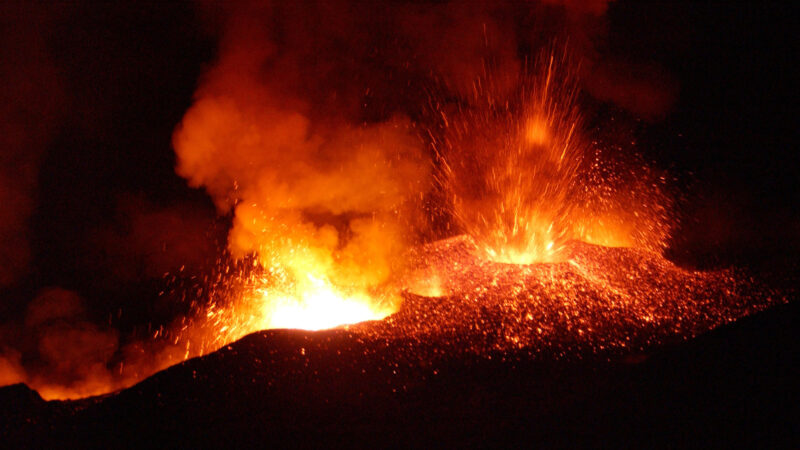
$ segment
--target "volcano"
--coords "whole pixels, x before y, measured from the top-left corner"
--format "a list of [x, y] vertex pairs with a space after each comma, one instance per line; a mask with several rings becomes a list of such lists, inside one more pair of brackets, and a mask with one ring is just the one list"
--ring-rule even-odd
[[0, 220], [0, 448], [235, 447], [716, 447], [798, 448], [797, 337], [800, 235], [796, 110], [796, 13], [785, 5], [652, 3], [627, 0], [362, 1], [358, 0], [197, 2], [32, 2], [9, 0], [0, 3]]
[[572, 243], [568, 262], [522, 266], [485, 261], [468, 238], [461, 236], [416, 249], [419, 272], [447, 282], [436, 286], [436, 298], [406, 291], [401, 310], [381, 321], [366, 322], [325, 331], [275, 330], [256, 332], [205, 356], [191, 359], [116, 393], [72, 401], [45, 401], [21, 384], [1, 389], [0, 396], [18, 406], [2, 413], [4, 442], [18, 445], [99, 447], [272, 445], [301, 446], [485, 446], [538, 444], [548, 446], [607, 446], [764, 445], [789, 443], [798, 437], [792, 421], [797, 418], [797, 322], [800, 311], [791, 291], [729, 271], [705, 272], [686, 270], [650, 252]]

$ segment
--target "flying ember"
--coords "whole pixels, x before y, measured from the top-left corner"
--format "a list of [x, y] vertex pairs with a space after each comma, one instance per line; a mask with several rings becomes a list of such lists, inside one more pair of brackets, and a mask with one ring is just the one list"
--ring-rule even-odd
[[499, 262], [522, 264], [561, 261], [565, 244], [572, 236], [573, 209], [576, 202], [577, 172], [587, 147], [581, 135], [581, 118], [576, 105], [577, 79], [566, 50], [540, 58], [528, 78], [521, 81], [511, 94], [499, 94], [491, 87], [492, 79], [481, 80], [489, 85], [475, 91], [473, 102], [445, 119], [446, 125], [441, 143], [435, 147], [443, 162], [442, 184], [450, 197], [454, 217], [488, 259]]

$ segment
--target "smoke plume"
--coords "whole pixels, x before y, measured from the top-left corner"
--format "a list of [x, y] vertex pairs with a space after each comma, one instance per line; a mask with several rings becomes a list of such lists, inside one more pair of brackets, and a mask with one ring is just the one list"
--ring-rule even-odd
[[35, 205], [36, 182], [41, 156], [58, 123], [63, 107], [61, 80], [46, 48], [45, 33], [49, 17], [47, 8], [36, 8], [12, 2], [4, 2], [0, 7], [0, 59], [3, 63], [0, 67], [0, 124], [0, 287], [10, 285], [26, 274], [30, 260], [30, 240], [28, 222]]
[[371, 117], [359, 107], [370, 93], [370, 81], [381, 75], [383, 62], [369, 56], [371, 35], [363, 33], [362, 18], [323, 5], [311, 10], [275, 5], [250, 5], [230, 12], [225, 24], [217, 64], [205, 75], [192, 108], [187, 112], [174, 137], [178, 173], [188, 179], [191, 185], [207, 189], [221, 213], [232, 212], [234, 218], [228, 241], [230, 252], [237, 257], [255, 254], [264, 267], [285, 270], [294, 283], [313, 276], [347, 288], [373, 289], [389, 281], [393, 261], [410, 237], [407, 225], [415, 220], [413, 203], [428, 189], [428, 162], [409, 118], [399, 110]]

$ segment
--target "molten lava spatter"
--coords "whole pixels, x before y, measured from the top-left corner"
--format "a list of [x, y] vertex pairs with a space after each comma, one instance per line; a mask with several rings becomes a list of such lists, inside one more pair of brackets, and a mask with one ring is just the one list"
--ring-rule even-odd
[[[426, 245], [414, 251], [412, 257], [420, 267], [408, 280], [409, 294], [400, 311], [379, 324], [358, 327], [366, 333], [438, 341], [450, 351], [480, 354], [521, 350], [533, 354], [543, 353], [558, 358], [608, 357], [647, 351], [658, 345], [689, 338], [782, 301], [781, 296], [732, 270], [701, 272], [680, 268], [659, 254], [645, 250], [605, 247], [574, 241], [567, 243], [565, 262], [525, 265], [497, 263], [483, 259], [483, 252], [465, 235]], [[436, 279], [436, 289], [444, 296], [428, 297], [425, 279]]]
[[490, 73], [476, 83], [472, 99], [454, 109], [438, 106], [436, 117], [441, 117], [440, 123], [430, 131], [433, 150], [441, 162], [437, 179], [449, 202], [450, 211], [457, 224], [472, 240], [485, 259], [499, 263], [522, 264], [566, 261], [567, 242], [575, 240], [610, 246], [635, 247], [658, 251], [664, 248], [669, 228], [669, 199], [663, 192], [664, 177], [618, 148], [603, 148], [602, 144], [588, 138], [578, 106], [578, 65], [566, 47], [553, 47], [546, 50], [510, 91], [498, 93]]
[[575, 192], [577, 173], [587, 144], [581, 135], [581, 118], [576, 106], [577, 79], [566, 50], [547, 54], [538, 61], [530, 74], [508, 98], [496, 98], [492, 88], [476, 89], [474, 103], [449, 116], [444, 114], [444, 137], [433, 145], [442, 160], [441, 183], [451, 200], [453, 216], [488, 259], [499, 262], [522, 264], [559, 261], [567, 241], [572, 238], [571, 213], [576, 203]]

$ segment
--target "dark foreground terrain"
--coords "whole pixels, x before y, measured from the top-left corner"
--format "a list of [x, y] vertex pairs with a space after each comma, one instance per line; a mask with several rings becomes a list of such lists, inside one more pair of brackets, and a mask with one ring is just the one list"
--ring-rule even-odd
[[115, 447], [206, 447], [233, 448], [245, 446], [331, 447], [393, 447], [443, 445], [450, 447], [488, 447], [514, 445], [538, 447], [589, 446], [678, 447], [798, 447], [798, 323], [800, 304], [793, 300], [679, 344], [660, 348], [651, 354], [604, 360], [560, 359], [507, 352], [476, 357], [444, 355], [433, 363], [408, 357], [408, 342], [367, 338], [342, 330], [315, 333], [277, 330], [255, 333], [212, 354], [177, 365], [115, 395], [72, 402], [46, 402], [22, 384], [0, 389], [0, 446], [12, 448]]

